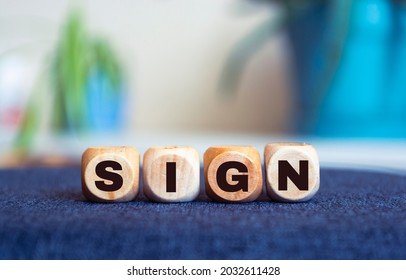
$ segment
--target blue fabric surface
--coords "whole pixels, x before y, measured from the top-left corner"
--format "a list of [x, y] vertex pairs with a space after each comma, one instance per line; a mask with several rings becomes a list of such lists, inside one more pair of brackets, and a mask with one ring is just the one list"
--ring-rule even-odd
[[0, 259], [7, 259], [406, 259], [406, 176], [391, 174], [344, 170], [322, 170], [320, 191], [311, 201], [297, 204], [276, 203], [269, 200], [265, 194], [256, 202], [241, 204], [212, 203], [202, 191], [197, 202], [173, 204], [164, 204], [149, 202], [142, 196], [133, 202], [112, 204], [88, 203], [81, 194], [80, 179], [80, 168], [30, 168], [32, 169], [0, 170]]

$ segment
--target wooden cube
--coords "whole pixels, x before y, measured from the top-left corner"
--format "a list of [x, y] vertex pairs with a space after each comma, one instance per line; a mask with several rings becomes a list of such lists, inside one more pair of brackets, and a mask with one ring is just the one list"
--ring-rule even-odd
[[200, 188], [200, 161], [198, 152], [194, 148], [185, 146], [163, 146], [161, 147], [154, 147], [150, 148], [145, 152], [143, 160], [143, 181], [144, 193], [150, 200], [158, 202], [181, 202], [192, 201], [198, 196]]
[[86, 198], [91, 201], [102, 202], [125, 202], [133, 200], [139, 192], [139, 174], [140, 158], [139, 153], [135, 148], [129, 147], [93, 147], [87, 149], [82, 156], [82, 168], [81, 172], [82, 186], [82, 191]]
[[217, 201], [224, 202], [247, 202], [256, 200], [261, 195], [263, 187], [262, 172], [261, 162], [259, 153], [253, 146], [215, 146], [207, 149], [204, 155], [204, 173], [206, 192], [210, 198]]
[[311, 144], [297, 143], [274, 143], [266, 145], [264, 153], [267, 193], [273, 200], [285, 202], [300, 202], [309, 200], [316, 194], [319, 188], [320, 176], [320, 172], [319, 161], [317, 153]]

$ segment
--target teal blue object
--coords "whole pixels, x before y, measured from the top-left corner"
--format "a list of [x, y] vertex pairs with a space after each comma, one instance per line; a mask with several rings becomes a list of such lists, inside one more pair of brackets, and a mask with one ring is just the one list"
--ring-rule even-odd
[[397, 120], [393, 122], [394, 128], [402, 137], [406, 137], [406, 63], [406, 6], [402, 5], [395, 5], [393, 8], [393, 20], [394, 24], [393, 37], [393, 43], [391, 51], [392, 56], [390, 60], [392, 63], [389, 70], [389, 76], [391, 80], [391, 84], [389, 86], [389, 91], [392, 95], [387, 106], [390, 113], [391, 111], [391, 119]]
[[315, 107], [316, 116], [309, 125], [310, 132], [316, 135], [334, 137], [406, 137], [406, 80], [403, 76], [406, 72], [406, 36], [405, 32], [406, 22], [405, 10], [393, 6], [393, 2], [382, 0], [358, 0], [352, 1], [350, 15], [348, 23], [348, 32], [344, 42], [342, 55], [338, 67], [325, 92], [320, 96], [319, 107]]
[[317, 107], [317, 88], [320, 82], [327, 59], [326, 48], [326, 34], [328, 34], [326, 23], [329, 17], [329, 10], [327, 5], [316, 5], [302, 11], [289, 21], [287, 28], [289, 38], [291, 42], [291, 46], [293, 58], [295, 65], [297, 83], [296, 84], [297, 99], [298, 109], [293, 111], [296, 114], [293, 119], [296, 120], [293, 126], [292, 130], [301, 133], [314, 133], [314, 120], [318, 112]]
[[114, 86], [110, 77], [102, 70], [96, 67], [95, 67], [90, 71], [86, 86], [86, 126], [89, 131], [96, 132], [107, 132], [118, 131], [121, 129], [123, 121], [123, 101], [122, 87], [118, 87]]

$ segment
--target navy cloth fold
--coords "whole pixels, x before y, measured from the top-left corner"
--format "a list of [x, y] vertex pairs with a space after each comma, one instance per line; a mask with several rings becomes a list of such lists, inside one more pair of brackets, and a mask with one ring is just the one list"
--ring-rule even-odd
[[264, 193], [258, 201], [242, 204], [212, 203], [202, 191], [197, 202], [167, 204], [150, 202], [142, 195], [132, 202], [107, 204], [87, 202], [81, 192], [80, 167], [66, 168], [36, 168], [0, 170], [0, 259], [7, 259], [406, 259], [406, 175], [400, 175], [367, 171], [328, 169], [321, 169], [321, 183], [319, 193], [309, 202], [291, 204], [271, 202]]

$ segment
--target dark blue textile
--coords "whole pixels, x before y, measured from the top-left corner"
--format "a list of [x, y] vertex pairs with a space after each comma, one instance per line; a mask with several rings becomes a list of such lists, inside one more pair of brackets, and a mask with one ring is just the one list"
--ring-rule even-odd
[[87, 202], [82, 195], [80, 184], [80, 168], [40, 168], [0, 170], [0, 259], [7, 259], [406, 259], [406, 175], [399, 175], [361, 171], [322, 169], [321, 174], [321, 185], [319, 193], [309, 202], [293, 204], [271, 202], [264, 194], [258, 202], [240, 204], [210, 203], [203, 191], [197, 202], [170, 204], [148, 202], [142, 195], [135, 201], [126, 203], [104, 204]]

